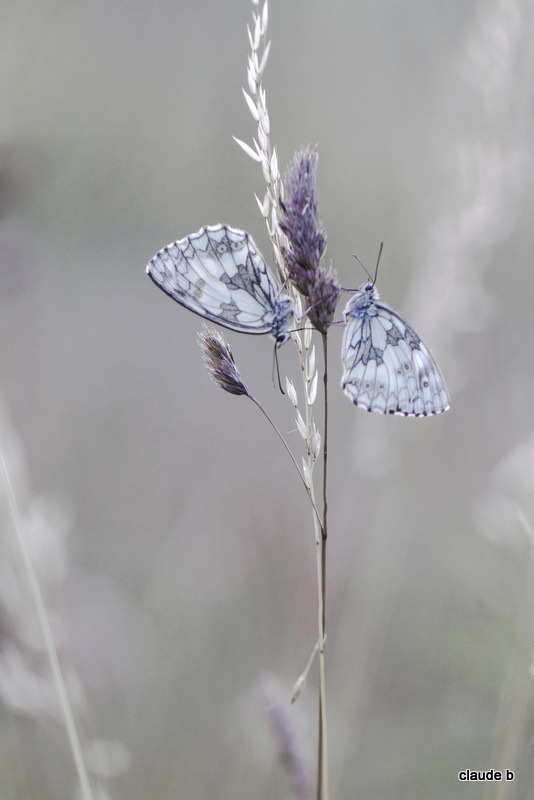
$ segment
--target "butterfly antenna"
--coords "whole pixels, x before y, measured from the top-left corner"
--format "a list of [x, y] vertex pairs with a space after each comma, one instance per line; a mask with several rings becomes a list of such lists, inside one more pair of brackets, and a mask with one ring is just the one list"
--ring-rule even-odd
[[352, 254], [357, 260], [360, 264], [364, 270], [367, 274], [370, 280], [372, 280], [372, 276], [371, 275], [361, 260], [356, 254]]
[[359, 257], [355, 254], [352, 256], [355, 257], [363, 268], [367, 274], [373, 286], [373, 288], [376, 283], [377, 276], [379, 263], [383, 248], [383, 243], [381, 241], [377, 260], [375, 272], [374, 280], [371, 275]]
[[383, 242], [381, 242], [380, 245], [375, 271], [375, 276], [373, 282], [373, 286], [375, 285], [377, 277], [379, 263], [383, 248]]

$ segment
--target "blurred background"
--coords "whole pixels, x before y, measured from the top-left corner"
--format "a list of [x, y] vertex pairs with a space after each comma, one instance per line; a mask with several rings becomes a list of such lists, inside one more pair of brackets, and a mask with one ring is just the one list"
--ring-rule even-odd
[[[289, 734], [313, 792], [317, 718], [317, 664], [296, 706], [286, 709], [287, 697], [316, 642], [315, 544], [307, 499], [286, 453], [252, 403], [224, 393], [209, 381], [196, 342], [202, 322], [157, 291], [143, 271], [157, 249], [208, 224], [223, 222], [248, 230], [270, 261], [270, 244], [253, 196], [265, 193], [261, 169], [231, 140], [233, 135], [250, 142], [257, 131], [243, 99], [252, 5], [246, 0], [160, 0], [156, 3], [6, 0], [0, 12], [0, 242], [1, 358], [0, 440], [50, 615], [92, 771], [112, 799], [294, 798], [280, 755], [280, 735]], [[353, 251], [373, 270], [381, 240], [385, 245], [377, 283], [383, 299], [403, 311], [432, 349], [449, 383], [453, 407], [441, 417], [420, 420], [365, 414], [339, 391], [341, 328], [330, 331], [330, 462], [327, 639], [328, 722], [332, 799], [530, 798], [534, 790], [534, 719], [532, 703], [534, 494], [533, 349], [533, 12], [530, 0], [270, 2], [272, 49], [264, 79], [274, 141], [283, 173], [297, 148], [317, 144], [319, 214], [329, 237], [327, 253], [345, 287], [357, 287], [364, 278]], [[75, 795], [76, 780], [2, 492], [0, 591], [0, 798], [61, 800]], [[286, 435], [300, 461], [302, 450], [292, 406], [271, 384], [272, 340], [227, 333], [241, 374]], [[459, 770], [514, 770], [514, 783], [461, 784]], [[280, 351], [281, 369], [300, 387], [293, 344]]]

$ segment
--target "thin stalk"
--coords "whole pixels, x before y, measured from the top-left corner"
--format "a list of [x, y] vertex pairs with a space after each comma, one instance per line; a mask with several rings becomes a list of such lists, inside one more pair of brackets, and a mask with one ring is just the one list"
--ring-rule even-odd
[[4, 457], [0, 453], [0, 458], [5, 484], [10, 513], [17, 542], [25, 569], [32, 598], [41, 630], [65, 728], [80, 785], [81, 797], [85, 800], [93, 800], [93, 796], [74, 719], [50, 626], [39, 584], [23, 534], [20, 514]]
[[[327, 476], [328, 454], [328, 362], [327, 339], [327, 333], [322, 333], [324, 371], [323, 379], [324, 389], [324, 427], [323, 450], [323, 527], [322, 534], [324, 555], [323, 560], [324, 566], [326, 566], [326, 551], [327, 529]], [[323, 607], [324, 605], [324, 585], [323, 587]]]
[[275, 423], [264, 408], [254, 396], [247, 392], [247, 395], [259, 409], [265, 417], [276, 433], [290, 457], [300, 477], [312, 505], [315, 516], [315, 520], [322, 534], [324, 529], [320, 514], [314, 499], [313, 493], [308, 486], [304, 477], [292, 452], [280, 431]]
[[328, 442], [328, 376], [327, 335], [322, 333], [324, 371], [323, 375], [324, 393], [323, 464], [323, 523], [320, 540], [317, 537], [317, 564], [319, 601], [318, 605], [319, 681], [319, 720], [318, 755], [317, 800], [328, 800], [329, 795], [328, 780], [328, 760], [326, 714], [326, 684], [325, 661], [326, 617], [326, 554], [327, 532], [327, 464]]

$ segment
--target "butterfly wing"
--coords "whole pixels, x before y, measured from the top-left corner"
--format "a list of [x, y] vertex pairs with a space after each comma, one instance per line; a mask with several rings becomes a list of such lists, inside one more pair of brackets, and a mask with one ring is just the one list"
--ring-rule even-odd
[[272, 333], [279, 325], [286, 325], [285, 316], [292, 318], [292, 306], [289, 310], [289, 298], [280, 298], [280, 289], [251, 237], [247, 233], [223, 224], [202, 228], [196, 233], [175, 242], [161, 249], [151, 260], [147, 267], [147, 273], [154, 283], [180, 304], [203, 317], [233, 330], [256, 334]]
[[434, 415], [446, 411], [450, 405], [449, 394], [441, 371], [435, 359], [414, 329], [401, 314], [385, 304], [374, 300], [364, 309], [354, 296], [345, 309], [346, 325], [342, 349], [342, 359], [344, 370], [342, 385], [345, 393], [354, 404], [370, 411], [393, 414], [420, 416]]

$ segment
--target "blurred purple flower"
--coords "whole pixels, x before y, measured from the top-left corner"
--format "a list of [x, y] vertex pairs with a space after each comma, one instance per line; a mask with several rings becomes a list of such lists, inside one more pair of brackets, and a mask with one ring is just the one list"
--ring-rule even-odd
[[266, 674], [260, 680], [258, 686], [258, 693], [275, 740], [276, 747], [282, 764], [288, 772], [295, 800], [306, 800], [309, 796], [310, 785], [309, 772], [301, 751], [295, 715], [292, 711], [286, 689], [276, 677]]

